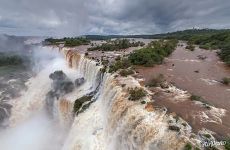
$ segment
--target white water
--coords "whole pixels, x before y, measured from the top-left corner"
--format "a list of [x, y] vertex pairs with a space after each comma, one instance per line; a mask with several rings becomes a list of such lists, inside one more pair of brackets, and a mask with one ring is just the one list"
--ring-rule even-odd
[[[172, 132], [168, 130], [168, 122], [170, 118], [166, 114], [164, 110], [155, 110], [150, 112], [145, 109], [145, 105], [140, 104], [140, 102], [133, 102], [128, 100], [128, 87], [140, 87], [140, 84], [133, 77], [121, 78], [116, 78], [109, 74], [104, 74], [103, 80], [99, 70], [101, 67], [95, 65], [97, 63], [82, 56], [82, 55], [71, 53], [64, 49], [62, 52], [67, 58], [60, 57], [49, 60], [45, 65], [43, 63], [42, 69], [37, 76], [31, 79], [28, 84], [28, 90], [22, 96], [15, 100], [11, 118], [11, 128], [2, 132], [0, 138], [0, 147], [6, 150], [59, 150], [119, 150], [172, 149], [179, 149], [183, 147], [186, 140], [185, 137], [176, 136], [176, 132]], [[81, 87], [77, 88], [72, 92], [62, 97], [55, 105], [54, 112], [55, 120], [50, 120], [43, 112], [45, 96], [50, 89], [51, 82], [49, 78], [49, 74], [57, 70], [63, 70], [72, 81], [79, 77], [83, 77], [87, 80]], [[100, 87], [95, 97], [96, 101], [84, 112], [72, 118], [72, 110], [74, 101], [84, 95], [95, 90], [101, 81]], [[123, 88], [121, 84], [127, 84]], [[148, 96], [144, 100], [149, 101]], [[73, 69], [69, 68], [68, 65], [72, 66]]]

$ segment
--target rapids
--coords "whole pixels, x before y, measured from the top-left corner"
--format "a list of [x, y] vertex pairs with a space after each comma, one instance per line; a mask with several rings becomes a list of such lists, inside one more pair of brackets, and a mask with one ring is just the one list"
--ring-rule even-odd
[[[10, 122], [10, 127], [1, 133], [0, 138], [0, 147], [6, 150], [29, 150], [33, 149], [38, 150], [116, 150], [139, 150], [158, 149], [162, 150], [173, 149], [182, 149], [187, 142], [189, 141], [196, 145], [200, 145], [196, 139], [188, 139], [191, 133], [191, 129], [189, 125], [181, 127], [180, 133], [169, 130], [169, 122], [175, 122], [173, 116], [166, 114], [166, 108], [155, 108], [150, 101], [150, 95], [146, 96], [144, 100], [150, 103], [144, 104], [128, 100], [128, 89], [134, 87], [142, 87], [134, 77], [121, 77], [107, 73], [103, 73], [99, 70], [103, 67], [96, 62], [89, 59], [85, 56], [74, 51], [64, 48], [59, 51], [57, 49], [45, 48], [42, 49], [51, 53], [57, 53], [55, 58], [47, 60], [40, 70], [37, 75], [31, 78], [28, 83], [28, 90], [12, 102], [13, 107]], [[86, 81], [83, 85], [74, 89], [71, 93], [66, 94], [55, 101], [53, 111], [54, 118], [50, 119], [47, 115], [45, 110], [45, 97], [51, 88], [51, 81], [49, 78], [49, 74], [57, 70], [61, 70], [73, 81], [77, 78], [84, 77]], [[83, 96], [93, 92], [94, 95], [92, 99], [93, 103], [85, 110], [77, 115], [73, 115], [73, 108], [75, 100]], [[179, 120], [178, 123], [185, 123], [183, 120]], [[18, 141], [12, 145], [12, 141]], [[152, 109], [145, 109], [149, 107]]]

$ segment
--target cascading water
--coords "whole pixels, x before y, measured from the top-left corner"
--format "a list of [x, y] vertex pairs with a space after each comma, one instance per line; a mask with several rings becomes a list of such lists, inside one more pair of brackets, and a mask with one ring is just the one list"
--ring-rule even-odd
[[[62, 150], [76, 150], [80, 149], [87, 150], [112, 149], [110, 150], [125, 149], [135, 150], [144, 149], [167, 149], [182, 148], [184, 145], [185, 138], [178, 139], [175, 133], [169, 131], [167, 122], [170, 118], [166, 115], [166, 111], [163, 109], [148, 112], [140, 102], [133, 102], [128, 100], [128, 89], [132, 87], [140, 87], [140, 83], [132, 77], [122, 78], [118, 78], [108, 73], [105, 73], [99, 90], [98, 91], [98, 97], [94, 103], [84, 112], [75, 117], [67, 139]], [[89, 83], [98, 85], [98, 80], [99, 68], [94, 61], [92, 61], [82, 56], [77, 58], [74, 53], [68, 51], [69, 58], [72, 67], [74, 63], [77, 69], [86, 76], [86, 79], [89, 79]], [[184, 130], [189, 133], [190, 131]], [[148, 98], [146, 98], [147, 102]]]
[[[43, 117], [45, 127], [41, 125], [42, 131], [40, 137], [34, 138], [36, 145], [44, 145], [33, 149], [40, 150], [58, 149], [69, 150], [124, 150], [171, 149], [178, 149], [182, 148], [187, 140], [186, 136], [179, 136], [176, 132], [168, 131], [168, 122], [173, 119], [166, 114], [166, 110], [162, 108], [154, 108], [151, 103], [143, 104], [139, 102], [129, 101], [128, 89], [141, 86], [137, 80], [132, 77], [120, 77], [107, 73], [103, 73], [100, 71], [102, 67], [96, 62], [87, 58], [83, 55], [64, 48], [60, 52], [64, 54], [65, 59], [60, 57], [52, 60], [33, 78], [29, 81], [28, 90], [20, 97], [14, 101], [11, 119], [11, 126], [20, 126], [20, 122], [29, 122], [33, 116], [44, 116], [44, 108], [46, 95], [51, 89], [51, 81], [48, 75], [57, 70], [62, 70], [73, 82], [77, 78], [84, 78], [85, 82], [71, 92], [63, 95], [54, 101], [53, 112], [54, 119]], [[93, 96], [91, 105], [86, 109], [80, 113], [73, 115], [73, 109], [75, 100], [90, 93]], [[182, 127], [181, 132], [183, 135], [190, 134], [190, 130]], [[17, 149], [27, 150], [32, 148], [29, 146], [22, 146]], [[13, 150], [8, 147], [5, 141], [5, 150]], [[144, 101], [148, 102], [150, 101], [147, 96]], [[38, 129], [30, 127], [31, 131]], [[47, 137], [45, 132], [50, 133]], [[147, 104], [151, 109], [147, 109]]]

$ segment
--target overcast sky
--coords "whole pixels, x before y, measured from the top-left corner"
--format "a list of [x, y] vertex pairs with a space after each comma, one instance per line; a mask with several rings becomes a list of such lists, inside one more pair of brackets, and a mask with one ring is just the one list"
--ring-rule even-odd
[[179, 30], [196, 27], [203, 28], [230, 28], [230, 0], [0, 0], [0, 34], [3, 33], [17, 35], [37, 35], [60, 36], [73, 36], [85, 34], [152, 34]]

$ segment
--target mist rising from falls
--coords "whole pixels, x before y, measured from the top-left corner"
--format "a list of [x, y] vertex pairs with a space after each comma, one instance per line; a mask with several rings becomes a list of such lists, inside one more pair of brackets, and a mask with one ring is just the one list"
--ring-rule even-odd
[[[28, 90], [19, 98], [14, 100], [12, 114], [10, 119], [12, 127], [5, 131], [0, 138], [0, 146], [4, 145], [4, 150], [14, 150], [16, 147], [23, 150], [35, 149], [40, 150], [62, 149], [63, 150], [120, 150], [171, 149], [183, 147], [185, 139], [178, 140], [175, 132], [168, 131], [168, 126], [167, 122], [171, 119], [166, 114], [165, 109], [157, 109], [153, 111], [149, 111], [139, 102], [128, 101], [128, 89], [141, 86], [137, 80], [132, 77], [117, 77], [108, 73], [103, 74], [100, 70], [102, 66], [98, 66], [96, 62], [85, 57], [85, 56], [64, 48], [59, 52], [56, 50], [47, 49], [52, 55], [44, 61], [39, 60], [47, 55], [39, 53], [42, 57], [38, 59], [40, 65], [35, 69], [39, 71], [36, 76], [30, 79], [28, 83]], [[57, 70], [62, 70], [73, 82], [77, 78], [84, 77], [86, 82], [80, 86], [75, 88], [72, 92], [63, 95], [54, 101], [52, 112], [54, 118], [50, 119], [45, 112], [45, 104], [46, 94], [52, 89], [49, 75]], [[87, 94], [93, 95], [92, 104], [82, 112], [77, 115], [73, 115], [73, 108], [75, 100]], [[35, 148], [31, 148], [31, 145], [27, 145], [25, 140], [19, 140], [19, 143], [15, 143], [15, 147], [11, 147], [10, 141], [18, 141], [18, 136], [27, 137], [32, 140], [33, 145], [40, 145]], [[145, 102], [151, 101], [146, 96]]]
[[[115, 150], [120, 149], [120, 150], [161, 149], [167, 149], [182, 148], [184, 144], [183, 139], [179, 140], [175, 132], [168, 131], [168, 122], [170, 118], [166, 114], [166, 110], [161, 109], [150, 112], [146, 110], [144, 105], [142, 105], [138, 102], [128, 101], [128, 88], [141, 87], [138, 81], [132, 77], [128, 77], [124, 78], [115, 76], [105, 72], [101, 81], [100, 87], [97, 93], [96, 101], [90, 105], [90, 107], [83, 112], [75, 116], [73, 123], [63, 147], [63, 150]], [[95, 62], [84, 57], [75, 56], [79, 55], [71, 51], [67, 51], [66, 55], [70, 65], [80, 70], [93, 85], [97, 83], [99, 79], [98, 68]], [[150, 101], [147, 96], [146, 101]], [[125, 87], [121, 86], [125, 84]]]
[[[36, 75], [29, 80], [27, 84], [28, 90], [20, 94], [23, 95], [11, 101], [13, 106], [11, 115], [10, 120], [10, 127], [7, 129], [0, 132], [0, 145], [1, 149], [8, 150], [32, 150], [30, 149], [39, 150], [47, 150], [60, 149], [64, 136], [64, 131], [52, 120], [48, 117], [44, 108], [45, 102], [45, 98], [47, 93], [51, 88], [51, 81], [48, 76], [53, 72], [57, 70], [63, 70], [67, 74], [70, 79], [74, 81], [78, 71], [69, 68], [65, 59], [62, 54], [59, 53], [57, 49], [38, 47], [33, 52], [34, 67], [34, 71], [36, 71]], [[59, 110], [64, 110], [63, 107]], [[56, 134], [58, 130], [58, 136]]]

